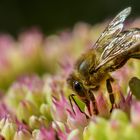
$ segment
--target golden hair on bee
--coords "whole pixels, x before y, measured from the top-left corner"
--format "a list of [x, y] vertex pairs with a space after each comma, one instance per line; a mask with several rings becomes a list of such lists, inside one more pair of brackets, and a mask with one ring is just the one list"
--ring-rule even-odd
[[[112, 111], [115, 101], [112, 89], [111, 83], [114, 79], [110, 76], [110, 72], [112, 72], [120, 68], [131, 58], [140, 59], [140, 29], [138, 28], [129, 29], [124, 31], [123, 28], [125, 19], [127, 18], [131, 11], [131, 7], [128, 7], [115, 16], [115, 18], [110, 22], [92, 48], [80, 57], [77, 61], [75, 65], [75, 67], [73, 71], [69, 76], [67, 80], [68, 84], [78, 96], [86, 105], [89, 111], [89, 114], [92, 115], [91, 112], [94, 112], [96, 115], [98, 112], [98, 110], [96, 106], [96, 101], [94, 95], [94, 91], [97, 91], [100, 87], [102, 81], [105, 81], [110, 100], [112, 106], [113, 107], [109, 110]], [[92, 102], [94, 110], [91, 111], [90, 106], [91, 101]]]

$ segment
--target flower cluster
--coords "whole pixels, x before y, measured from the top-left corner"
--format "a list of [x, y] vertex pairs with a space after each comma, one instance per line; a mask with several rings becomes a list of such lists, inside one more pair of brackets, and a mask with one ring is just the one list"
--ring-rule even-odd
[[117, 140], [121, 136], [124, 140], [129, 138], [136, 139], [140, 138], [139, 132], [140, 124], [140, 102], [136, 98], [132, 98], [132, 94], [128, 93], [125, 97], [119, 87], [114, 86], [114, 88], [116, 103], [114, 107], [112, 112], [110, 114], [110, 108], [111, 108], [108, 97], [103, 93], [100, 92], [96, 97], [97, 105], [99, 113], [100, 114], [87, 117], [85, 107], [84, 112], [81, 111], [83, 104], [79, 104], [78, 98], [74, 99], [78, 102], [78, 106], [73, 102], [72, 104], [73, 110], [71, 107], [67, 97], [72, 91], [68, 88], [64, 79], [63, 75], [55, 76], [51, 76], [47, 75], [42, 79], [37, 76], [33, 75], [30, 75], [19, 78], [9, 89], [6, 95], [1, 98], [0, 111], [0, 135], [7, 140], [26, 140], [46, 140], [50, 139], [54, 140], [58, 139], [63, 140], [89, 140], [93, 138], [99, 140], [104, 139], [109, 140], [113, 138], [113, 140]]
[[[140, 99], [139, 92], [140, 80], [137, 78], [140, 74], [139, 68], [140, 68], [139, 62], [130, 61], [129, 63], [119, 70], [111, 74], [116, 81], [112, 84], [115, 99], [115, 103], [111, 112], [111, 105], [107, 91], [104, 89], [99, 90], [95, 95], [98, 112], [99, 113], [90, 115], [86, 106], [79, 98], [74, 97], [74, 101], [69, 102], [69, 95], [73, 94], [73, 91], [67, 86], [66, 79], [72, 69], [72, 65], [77, 57], [82, 51], [87, 50], [85, 46], [89, 46], [91, 41], [95, 40], [98, 33], [103, 29], [104, 25], [97, 25], [92, 27], [85, 24], [77, 24], [72, 32], [63, 32], [58, 35], [52, 35], [45, 38], [41, 33], [35, 30], [24, 33], [19, 37], [18, 41], [14, 41], [10, 36], [0, 36], [0, 87], [8, 87], [4, 92], [0, 92], [0, 140], [76, 140], [116, 140], [120, 139], [127, 140], [131, 139], [136, 140], [140, 140]], [[42, 77], [38, 75], [42, 73]], [[140, 22], [136, 21], [137, 25]], [[60, 67], [58, 69], [58, 62]]]

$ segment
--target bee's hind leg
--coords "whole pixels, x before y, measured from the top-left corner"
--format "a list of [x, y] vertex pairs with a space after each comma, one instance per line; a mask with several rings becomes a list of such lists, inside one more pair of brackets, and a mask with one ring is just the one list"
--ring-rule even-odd
[[[93, 113], [93, 114], [97, 115], [98, 114], [98, 110], [96, 100], [94, 95], [92, 91], [89, 90], [89, 93], [90, 103], [92, 103], [92, 107], [89, 109], [93, 109], [91, 110]], [[91, 114], [92, 114], [92, 113], [91, 113]]]
[[137, 54], [132, 54], [128, 57], [136, 59], [140, 59], [140, 53], [135, 53]]
[[112, 88], [111, 84], [112, 78], [111, 79], [107, 79], [106, 81], [106, 85], [108, 93], [109, 93], [109, 98], [112, 106], [110, 112], [112, 112], [114, 103], [115, 103], [115, 100]]

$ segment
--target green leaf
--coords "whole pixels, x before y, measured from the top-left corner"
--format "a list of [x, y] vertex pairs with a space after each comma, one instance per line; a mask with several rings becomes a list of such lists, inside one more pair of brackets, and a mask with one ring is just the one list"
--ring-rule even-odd
[[133, 77], [129, 82], [129, 86], [132, 93], [137, 99], [140, 99], [140, 79], [136, 78], [138, 77]]
[[85, 103], [80, 100], [77, 96], [74, 96], [74, 98], [76, 102], [82, 111], [84, 111], [85, 107]]

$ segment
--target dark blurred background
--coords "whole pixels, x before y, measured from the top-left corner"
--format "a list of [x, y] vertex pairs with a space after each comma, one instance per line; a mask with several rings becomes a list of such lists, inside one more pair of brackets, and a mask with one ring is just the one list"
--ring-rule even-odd
[[131, 16], [132, 17], [140, 15], [140, 0], [0, 0], [0, 32], [9, 33], [15, 36], [20, 32], [30, 28], [34, 26], [39, 27], [43, 32], [47, 34], [54, 33], [65, 28], [69, 28], [73, 27], [74, 24], [80, 21], [86, 22], [92, 24], [103, 21], [105, 19], [115, 15], [117, 13], [123, 9], [129, 6], [131, 6], [133, 10]]

